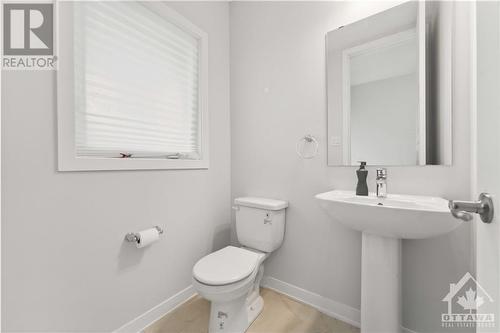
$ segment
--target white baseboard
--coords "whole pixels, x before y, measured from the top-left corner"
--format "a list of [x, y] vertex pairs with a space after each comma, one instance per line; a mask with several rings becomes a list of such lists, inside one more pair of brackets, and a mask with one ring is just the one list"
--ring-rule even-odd
[[418, 333], [414, 331], [404, 327], [402, 327], [402, 333]]
[[262, 279], [262, 286], [274, 290], [315, 308], [319, 311], [327, 315], [357, 327], [360, 327], [360, 311], [347, 305], [337, 302], [317, 294], [287, 283], [272, 277], [267, 276]]
[[[356, 327], [360, 327], [360, 311], [347, 305], [343, 304], [309, 291], [282, 281], [272, 277], [266, 276], [261, 282], [262, 287], [269, 288], [310, 306], [327, 315], [352, 325]], [[112, 333], [138, 333], [197, 294], [192, 286], [188, 287], [134, 319], [117, 329]], [[402, 333], [418, 333], [409, 329], [402, 327]]]
[[188, 287], [179, 292], [146, 312], [115, 330], [114, 333], [139, 333], [147, 327], [188, 300], [197, 294], [192, 286], [188, 286]]
[[[335, 301], [320, 295], [290, 284], [269, 276], [265, 276], [262, 281], [261, 285], [265, 287], [286, 295], [296, 300], [313, 307], [319, 311], [329, 316], [347, 323], [356, 327], [360, 327], [360, 310], [356, 309], [344, 304]], [[409, 329], [402, 327], [401, 329], [402, 333], [418, 333]]]

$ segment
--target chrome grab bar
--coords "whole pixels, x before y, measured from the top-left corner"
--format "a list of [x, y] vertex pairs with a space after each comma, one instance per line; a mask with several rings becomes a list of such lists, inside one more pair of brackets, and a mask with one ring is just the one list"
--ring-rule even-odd
[[466, 222], [470, 221], [474, 218], [471, 213], [475, 213], [480, 215], [481, 219], [484, 223], [491, 223], [493, 219], [494, 215], [494, 209], [492, 197], [489, 193], [480, 193], [478, 201], [461, 201], [449, 200], [449, 207], [452, 215], [456, 218]]

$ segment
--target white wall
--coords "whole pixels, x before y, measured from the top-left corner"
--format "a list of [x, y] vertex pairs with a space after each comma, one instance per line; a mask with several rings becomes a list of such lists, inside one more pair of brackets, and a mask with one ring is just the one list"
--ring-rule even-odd
[[[3, 72], [2, 103], [2, 331], [112, 331], [190, 285], [192, 266], [200, 257], [229, 243], [230, 203], [229, 57], [229, 14], [228, 3], [175, 3], [169, 4], [209, 34], [210, 170], [169, 171], [77, 172], [57, 173], [56, 139], [55, 72]], [[140, 250], [123, 241], [125, 233], [150, 227], [155, 224], [165, 227], [165, 235], [160, 242]]]
[[[270, 257], [266, 265], [266, 274], [356, 308], [360, 307], [360, 287], [361, 245], [360, 234], [330, 220], [313, 199], [314, 194], [334, 189], [355, 189], [355, 167], [327, 167], [326, 141], [325, 35], [328, 31], [393, 5], [387, 2], [232, 2], [231, 7], [231, 126], [232, 196], [250, 195], [289, 199], [286, 233], [283, 246]], [[456, 231], [440, 238], [403, 242], [403, 318], [405, 327], [422, 332], [435, 332], [440, 330], [440, 313], [446, 310], [446, 304], [441, 301], [448, 289], [450, 283], [457, 281], [467, 270], [471, 270], [471, 243], [469, 225], [464, 225]], [[468, 3], [457, 3], [457, 22], [454, 85], [454, 163], [452, 167], [389, 167], [389, 191], [395, 193], [407, 193], [442, 196], [446, 198], [469, 199], [469, 112]], [[301, 160], [295, 153], [295, 145], [298, 139], [309, 133], [315, 135], [321, 144], [320, 155], [312, 160]], [[370, 167], [369, 184], [374, 190], [374, 170]]]
[[[500, 134], [498, 130], [500, 123], [500, 97], [498, 93], [500, 86], [500, 2], [477, 2], [476, 7], [476, 41], [477, 45], [476, 56], [477, 94], [475, 111], [477, 122], [473, 127], [474, 135], [477, 141], [477, 149], [474, 153], [477, 168], [473, 173], [478, 177], [473, 187], [473, 192], [478, 193], [482, 192], [493, 193], [494, 206], [499, 207], [500, 203], [499, 196], [494, 194], [500, 192], [500, 178], [494, 176], [498, 170], [500, 163]], [[498, 216], [491, 224], [475, 223], [476, 238], [477, 278], [480, 285], [489, 293], [495, 302], [486, 302], [480, 309], [480, 313], [493, 313], [496, 318], [500, 318], [500, 305], [498, 301], [500, 297], [500, 262], [499, 258], [500, 246], [499, 242], [500, 232], [500, 226]], [[481, 333], [492, 332], [499, 332], [498, 325], [492, 329], [485, 328], [477, 331]]]

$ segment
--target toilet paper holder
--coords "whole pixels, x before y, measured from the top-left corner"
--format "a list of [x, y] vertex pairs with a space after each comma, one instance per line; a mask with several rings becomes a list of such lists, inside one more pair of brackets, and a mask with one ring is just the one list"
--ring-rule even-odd
[[[139, 243], [140, 238], [138, 234], [136, 233], [127, 233], [125, 237], [125, 240], [129, 242]], [[162, 228], [158, 226], [154, 226], [154, 228], [158, 230], [159, 235], [163, 234], [163, 230]]]

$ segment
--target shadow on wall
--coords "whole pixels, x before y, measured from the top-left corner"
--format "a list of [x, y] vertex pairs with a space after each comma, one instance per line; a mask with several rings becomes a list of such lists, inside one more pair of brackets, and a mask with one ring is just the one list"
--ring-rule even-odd
[[123, 271], [137, 265], [141, 262], [143, 256], [149, 249], [149, 247], [146, 247], [138, 249], [135, 245], [130, 243], [123, 239], [119, 252], [118, 257], [118, 271]]
[[231, 242], [231, 224], [223, 224], [217, 226], [214, 231], [212, 243], [212, 251], [216, 251], [224, 247], [228, 246]]

